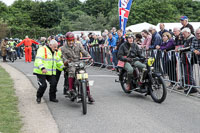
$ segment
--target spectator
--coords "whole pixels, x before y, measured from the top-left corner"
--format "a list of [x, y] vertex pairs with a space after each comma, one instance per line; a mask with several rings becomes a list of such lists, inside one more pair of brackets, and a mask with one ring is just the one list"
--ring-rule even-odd
[[114, 26], [112, 29], [112, 34], [115, 39], [118, 40], [118, 35], [116, 31], [116, 28]]
[[[173, 52], [169, 52], [167, 51], [174, 50], [175, 46], [173, 38], [172, 38], [170, 33], [169, 32], [165, 32], [164, 34], [163, 32], [162, 41], [163, 39], [161, 46], [157, 45], [156, 48], [161, 50], [164, 51], [165, 51], [163, 60], [162, 59], [163, 67], [164, 71], [168, 74], [170, 81], [172, 81], [169, 87], [172, 87], [177, 80], [176, 77], [176, 69], [173, 68], [176, 68], [176, 60], [175, 53]], [[169, 53], [166, 53], [167, 52]]]
[[5, 38], [1, 43], [1, 53], [3, 58], [3, 62], [7, 62], [6, 58], [7, 54], [7, 50], [6, 50], [8, 43], [8, 38]]
[[141, 34], [137, 34], [135, 35], [136, 39], [134, 41], [135, 45], [136, 43], [141, 50], [142, 39], [141, 41], [142, 38], [142, 35]]
[[195, 33], [195, 37], [192, 41], [191, 50], [194, 54], [196, 56], [193, 57], [196, 64], [197, 64], [197, 61], [200, 65], [200, 28], [198, 28]]
[[175, 51], [177, 52], [179, 47], [183, 46], [183, 41], [184, 39], [182, 34], [180, 28], [175, 27], [173, 30], [173, 31], [175, 38], [175, 47], [176, 45]]
[[101, 35], [98, 37], [98, 44], [101, 46], [103, 46], [105, 42], [105, 41]]
[[152, 35], [151, 45], [148, 47], [151, 49], [155, 49], [158, 44], [159, 46], [162, 42], [161, 36], [160, 36], [158, 32], [157, 32], [155, 27], [151, 27], [150, 26], [149, 31]]
[[[193, 76], [193, 64], [189, 62], [188, 57], [187, 59], [186, 53], [182, 53], [182, 57], [181, 59], [183, 64], [184, 70], [185, 82], [184, 82], [186, 85], [195, 85], [195, 82]], [[194, 36], [195, 35], [191, 34], [191, 30], [189, 28], [185, 28], [180, 32], [182, 32], [184, 39], [184, 48], [189, 48], [186, 50], [182, 50], [182, 52], [186, 52], [190, 50], [190, 47], [192, 43], [192, 41], [194, 37]], [[189, 93], [196, 93], [197, 91], [197, 89], [193, 87]], [[187, 86], [185, 90], [183, 91], [186, 93], [188, 93], [190, 87], [188, 86]]]
[[86, 50], [88, 50], [88, 43], [87, 39], [85, 35], [83, 35], [81, 41], [81, 43], [85, 49]]
[[194, 29], [192, 25], [190, 23], [189, 25], [188, 18], [187, 16], [183, 16], [180, 18], [181, 24], [184, 26], [180, 29], [182, 30], [187, 27], [190, 29], [192, 34], [194, 35]]
[[120, 45], [124, 43], [123, 32], [122, 30], [118, 30], [117, 32], [118, 36], [117, 45], [117, 50], [119, 50], [119, 47], [122, 46]]
[[168, 32], [169, 32], [169, 31], [165, 29], [165, 27], [164, 23], [160, 23], [160, 29], [159, 33], [162, 38], [163, 33]]
[[174, 40], [172, 38], [170, 33], [168, 32], [164, 32], [166, 33], [163, 33], [162, 37], [162, 41], [163, 41], [161, 45], [157, 45], [156, 48], [157, 49], [165, 50], [166, 51], [173, 50], [175, 48], [174, 45]]
[[148, 50], [151, 43], [151, 41], [152, 37], [147, 30], [143, 30], [141, 33], [141, 34], [144, 38], [144, 40], [141, 45], [141, 48], [146, 48], [144, 49]]
[[117, 50], [116, 43], [116, 39], [117, 38], [113, 37], [112, 33], [109, 33], [108, 36], [109, 37], [108, 42], [109, 49], [112, 54], [113, 59], [112, 57], [113, 66], [112, 70], [114, 71], [117, 67], [118, 60], [117, 59]]
[[93, 32], [92, 38], [93, 36], [93, 40], [90, 45], [91, 46], [97, 46], [98, 45], [98, 41], [97, 34], [96, 36]]
[[[192, 40], [191, 51], [195, 53], [195, 55], [199, 55], [198, 56], [200, 55], [200, 28], [198, 28], [195, 33], [195, 38]], [[200, 59], [200, 58], [199, 58], [199, 59]]]

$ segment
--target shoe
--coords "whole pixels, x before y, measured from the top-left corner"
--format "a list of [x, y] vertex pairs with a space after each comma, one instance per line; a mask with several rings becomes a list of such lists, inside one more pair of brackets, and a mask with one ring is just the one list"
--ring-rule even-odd
[[178, 90], [182, 90], [185, 89], [181, 86], [180, 86], [176, 89]]
[[39, 105], [41, 102], [41, 98], [39, 97], [37, 97], [36, 101]]
[[20, 56], [19, 59], [22, 59]]
[[[192, 88], [189, 93], [189, 94], [193, 93], [197, 93], [199, 91], [195, 88]], [[184, 93], [187, 94], [189, 90], [189, 88], [188, 88], [184, 90]]]
[[69, 92], [68, 92], [70, 96], [70, 100], [73, 101], [75, 100], [77, 95], [75, 91], [73, 90], [69, 90]]
[[95, 102], [94, 98], [90, 95], [88, 97], [88, 101], [91, 103]]
[[55, 97], [54, 99], [50, 99], [51, 102], [59, 102]]
[[113, 71], [115, 71], [115, 68], [110, 69]]
[[174, 87], [173, 86], [173, 84], [171, 84], [167, 87], [170, 88]]
[[131, 90], [131, 85], [129, 84], [131, 83], [127, 84], [126, 90], [128, 91]]

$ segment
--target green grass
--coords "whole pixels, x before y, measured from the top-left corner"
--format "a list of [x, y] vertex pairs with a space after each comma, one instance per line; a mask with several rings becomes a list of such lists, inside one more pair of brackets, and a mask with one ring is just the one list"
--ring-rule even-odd
[[15, 95], [15, 91], [13, 86], [13, 82], [8, 73], [1, 67], [0, 68], [0, 133], [19, 133], [22, 126], [22, 123], [19, 114], [18, 107], [17, 109], [18, 100], [16, 96]]

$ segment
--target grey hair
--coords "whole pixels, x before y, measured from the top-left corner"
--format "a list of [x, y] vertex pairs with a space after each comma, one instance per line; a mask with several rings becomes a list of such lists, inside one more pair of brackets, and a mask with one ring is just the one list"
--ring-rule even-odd
[[195, 33], [199, 30], [200, 30], [200, 27], [196, 29]]
[[186, 27], [187, 28], [185, 28], [180, 32], [186, 32], [191, 33], [191, 30], [190, 29]]
[[28, 38], [28, 36], [25, 36], [25, 38]]
[[174, 27], [173, 31], [174, 29], [175, 31], [175, 29], [179, 31], [181, 31], [179, 27]]
[[57, 41], [53, 39], [53, 40], [50, 41], [49, 46], [54, 45], [58, 45], [58, 42]]

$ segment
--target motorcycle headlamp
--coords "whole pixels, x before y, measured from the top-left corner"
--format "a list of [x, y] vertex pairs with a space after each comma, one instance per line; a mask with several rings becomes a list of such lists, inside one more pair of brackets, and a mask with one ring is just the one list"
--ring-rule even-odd
[[149, 67], [150, 66], [151, 67], [155, 61], [155, 58], [149, 58], [147, 63]]
[[84, 63], [82, 61], [79, 65], [80, 68], [84, 68]]

